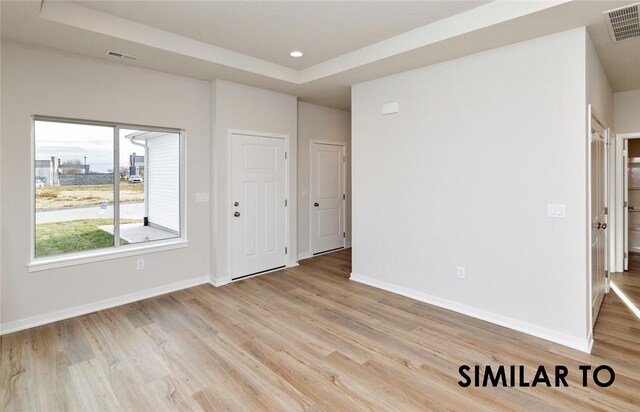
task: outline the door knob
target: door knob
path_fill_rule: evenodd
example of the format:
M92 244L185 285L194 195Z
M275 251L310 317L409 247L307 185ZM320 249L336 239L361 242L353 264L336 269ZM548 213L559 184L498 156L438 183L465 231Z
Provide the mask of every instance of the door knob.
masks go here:
M236 212L238 211L234 212L234 217L239 217L240 216L240 212Z
M596 229L601 229L602 227L602 223L598 222L595 226Z
M239 202L235 201L237 202L234 202L234 206L237 207L239 206Z
M319 207L319 203L317 202L315 202L314 205L314 207Z
M629 210L634 210L634 206L630 205L628 207Z
M601 228L604 230L608 229L607 228L607 223L602 223Z

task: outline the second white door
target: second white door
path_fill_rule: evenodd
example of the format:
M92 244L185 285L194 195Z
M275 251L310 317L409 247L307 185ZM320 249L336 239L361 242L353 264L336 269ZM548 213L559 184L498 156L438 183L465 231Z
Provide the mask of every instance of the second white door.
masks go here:
M345 151L342 145L322 143L312 143L311 170L311 247L313 255L345 247L345 224L344 220L345 188Z
M595 324L607 287L607 231L607 179L607 158L606 132L596 119L592 117L591 143L591 243L591 256L592 324Z
M231 213L232 279L238 278L286 266L286 210L287 206L286 191L286 146L285 139L237 134L232 134L232 198Z

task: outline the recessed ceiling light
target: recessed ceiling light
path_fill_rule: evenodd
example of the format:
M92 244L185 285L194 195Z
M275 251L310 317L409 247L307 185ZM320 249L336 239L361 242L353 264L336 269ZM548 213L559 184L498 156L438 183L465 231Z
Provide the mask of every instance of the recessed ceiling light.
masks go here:
M290 54L291 57L297 57L295 58L303 56L303 53L299 51L292 51Z

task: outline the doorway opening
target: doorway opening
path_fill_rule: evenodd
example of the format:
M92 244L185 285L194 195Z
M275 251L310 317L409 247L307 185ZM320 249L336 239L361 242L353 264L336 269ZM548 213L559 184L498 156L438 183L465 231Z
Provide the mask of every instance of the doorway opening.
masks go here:
M623 259L625 271L632 270L640 270L640 135L634 136L623 137L623 151L622 155L623 163L623 195L624 199L623 203L624 211L623 217L624 253Z
M640 132L636 133L618 134L608 142L610 170L607 182L609 183L609 232L607 269L609 273L606 288L607 295L597 322L592 330L596 344L603 341L607 344L627 345L635 340L624 329L637 327L640 317ZM613 137L612 131L608 130L608 134Z

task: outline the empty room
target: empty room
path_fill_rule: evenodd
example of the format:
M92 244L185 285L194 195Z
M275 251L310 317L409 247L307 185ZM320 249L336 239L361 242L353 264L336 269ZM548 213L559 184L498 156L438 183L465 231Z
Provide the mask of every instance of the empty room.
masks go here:
M637 410L640 400L640 3L634 0L306 1L133 1L1 0L0 13L0 411L300 411Z

